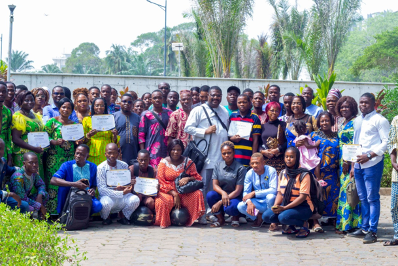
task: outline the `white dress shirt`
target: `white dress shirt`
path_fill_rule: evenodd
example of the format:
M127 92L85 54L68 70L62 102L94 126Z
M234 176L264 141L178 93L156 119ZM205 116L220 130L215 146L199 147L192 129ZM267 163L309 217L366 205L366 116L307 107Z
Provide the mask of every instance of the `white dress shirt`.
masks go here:
M370 152L373 152L378 155L365 163L360 165L362 169L368 168L373 166L383 160L383 156L387 149L388 138L389 132L389 124L388 120L381 115L375 111L373 111L365 116L361 115L354 120L354 144L360 144L362 147L362 154L366 154ZM355 168L359 168L359 164L355 164Z
M106 181L106 172L109 170L121 170L128 169L128 164L122 161L118 160L117 159L116 165L115 167L111 167L108 163L107 161L102 162L97 168L97 184L100 197L106 196L117 199L118 198L123 198L123 191L119 191L112 189L108 188Z
M205 139L209 144L210 134L204 134L206 130L210 125L202 106L205 107L211 121L212 125L216 125L216 133L211 134L212 135L211 142L209 145L209 151L208 156L205 162L203 169L213 169L215 164L220 161L222 161L222 155L221 157L220 147L222 143L228 140L228 132L224 129L219 121L215 115L211 110L207 104L203 104L199 107L195 108L191 111L187 121L185 127L184 131L194 137L194 140L197 144L200 140ZM224 107L220 105L219 107L213 109L218 115L225 125L228 127L229 123L229 117L228 112ZM203 141L198 148L201 149L205 148Z

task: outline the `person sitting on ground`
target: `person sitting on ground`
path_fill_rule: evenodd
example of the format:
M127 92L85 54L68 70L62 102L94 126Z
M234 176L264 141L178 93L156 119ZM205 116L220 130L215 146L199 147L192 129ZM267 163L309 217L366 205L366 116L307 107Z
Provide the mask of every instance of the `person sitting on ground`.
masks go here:
M217 217L218 221L214 222L210 227L219 227L223 226L225 222L224 217L224 212L233 217L231 225L234 227L239 227L239 219L240 213L237 206L242 199L242 192L247 169L234 158L235 150L234 144L230 141L225 141L220 148L223 161L216 163L214 168L212 177L213 181L213 190L208 192L206 198L213 214Z
M138 152L137 159L131 159L129 169L131 173L133 178L139 177L156 178L156 171L153 167L149 165L150 157L149 151L145 150L147 149L143 149ZM140 202L140 206L145 206L154 212L155 208L155 197L149 196L144 195L137 193L138 198L139 196Z
M263 155L260 153L254 153L251 157L250 165L252 168L246 174L245 178L242 203L241 201L238 205L238 210L243 214L255 221L252 227L261 227L262 223L262 216L265 211L271 208L274 204L277 192L277 172L275 168L265 165L265 161ZM275 231L277 227L274 222L270 227L271 231Z
M131 179L131 185L127 186L118 186L114 189L107 187L106 174L108 170L121 170L128 169L128 166L125 162L118 160L119 154L118 146L114 143L110 143L106 145L105 155L107 159L99 165L97 169L97 177L98 189L100 197L100 201L103 207L100 213L103 220L103 225L109 225L113 222L110 217L110 213L119 213L121 218L117 222L125 225L129 225L130 216L140 204L140 199L135 195L131 193L132 190L135 183L135 179Z
M87 161L89 154L89 147L84 144L79 144L75 150L74 159L70 161L63 163L57 172L53 176L50 181L50 184L53 185L58 186L58 196L57 213L61 214L69 192L70 188L73 187L84 190L88 190L88 192L92 197L92 205L91 214L97 213L101 211L102 205L99 200L95 198L95 190L97 186L97 167L94 163ZM89 181L89 185L85 184L81 179L86 179Z
M46 205L49 195L46 191L45 183L39 175L38 173L39 165L38 159L35 153L31 152L24 153L23 167L13 173L11 177L8 185L10 190L15 193L24 201L28 202L29 206L29 212L33 212L33 217L38 217L38 212L41 212L42 219L45 219L46 211Z
M0 137L0 159L1 157L0 164L0 203L3 203L11 207L12 209L19 208L21 213L25 213L29 210L29 206L27 202L26 201L22 201L20 196L16 193L12 192L8 192L4 186L3 185L3 181L5 176L11 176L16 170L16 168L8 165L6 160L4 157L5 148L5 144L3 140Z
M285 157L286 169L280 173L278 191L273 207L264 212L262 219L268 223L281 223L284 227L282 234L296 234L296 238L306 238L310 233L308 226L308 219L312 216L314 208L310 196L311 179L310 174L307 169L299 168L300 162L300 151L295 147L289 147L285 153ZM308 172L301 181L301 173ZM302 227L299 231L294 227L296 226Z

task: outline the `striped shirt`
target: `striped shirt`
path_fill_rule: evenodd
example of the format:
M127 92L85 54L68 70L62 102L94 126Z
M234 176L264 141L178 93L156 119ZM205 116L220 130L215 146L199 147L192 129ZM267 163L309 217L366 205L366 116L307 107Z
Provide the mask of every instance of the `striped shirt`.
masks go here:
M239 109L237 112L233 112L230 116L229 120L231 125L231 121L240 121L250 123L252 123L252 128L249 140L242 139L237 143L235 143L235 154L234 158L240 163L245 166L249 166L252 153L253 153L253 135L261 135L261 122L259 118L256 114L252 112L243 117L240 114Z

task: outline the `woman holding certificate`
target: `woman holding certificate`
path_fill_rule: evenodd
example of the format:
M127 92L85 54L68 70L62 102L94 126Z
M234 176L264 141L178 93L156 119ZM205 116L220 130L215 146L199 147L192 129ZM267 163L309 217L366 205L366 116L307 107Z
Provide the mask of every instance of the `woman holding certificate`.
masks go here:
M39 174L42 178L44 176L44 172L42 160L42 154L44 150L43 148L34 146L28 143L28 134L32 132L44 132L44 127L40 115L32 112L32 110L35 105L35 97L30 91L24 90L19 93L16 99L16 103L20 106L21 109L13 114L12 121L12 140L14 144L13 149L13 162L15 166L22 167L23 165L23 155L27 152L31 151L37 154L39 162Z
M91 108L91 116L88 116L83 119L84 136L85 135L84 139L77 141L78 144L82 143L86 143L90 147L90 151L88 160L96 164L97 166L106 160L105 151L106 145L111 142L118 144L120 137L118 136L118 132L115 128L115 122L113 116L108 116L108 109L107 104L104 98L95 98L92 103ZM102 124L107 128L98 128L97 118L102 118L105 122ZM95 124L92 123L95 118ZM93 116L98 116L94 118L93 117Z
M355 119L358 114L358 105L354 98L347 96L343 96L336 104L336 114L341 117L343 117L343 121L338 126L338 132L340 152L340 157L339 161L340 165L339 170L340 184L340 188L337 213L336 228L336 233L340 234L344 234L356 228L361 228L362 224L361 205L360 203L353 209L347 201L347 187L353 182L350 178L351 162L343 160L343 146L346 145L353 144L354 132L353 124Z
M47 210L50 214L57 215L58 193L58 186L52 185L51 186L50 181L53 176L59 169L63 163L74 159L75 147L75 142L65 140L61 132L62 127L66 125L76 124L75 122L69 119L69 117L72 113L74 106L73 102L69 99L65 97L60 100L57 104L60 115L49 119L45 125L45 129L48 134L50 141L50 148L48 149L46 163L46 174L44 179L48 185L49 200L47 203Z

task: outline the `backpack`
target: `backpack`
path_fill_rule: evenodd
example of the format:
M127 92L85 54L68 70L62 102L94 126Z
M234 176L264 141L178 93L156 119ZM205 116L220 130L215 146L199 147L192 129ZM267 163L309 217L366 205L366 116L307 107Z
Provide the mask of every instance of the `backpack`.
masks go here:
M66 230L79 230L88 228L90 215L92 206L92 196L88 194L87 190L82 190L72 187L69 192L62 211L60 222L65 225Z
M312 215L311 219L318 219L321 217L325 207L324 203L322 199L322 195L323 189L316 179L313 173L309 171L301 173L300 178L300 182L302 182L305 176L308 174L310 175L310 199L314 206L313 217ZM280 179L279 177L280 181L285 172L285 170L284 170L280 172Z
M131 161L130 159L129 166L134 165L134 174L133 172L134 177L139 177L139 164L137 160L138 159L132 159ZM154 170L152 166L150 165L148 165L148 178L154 178Z

